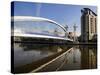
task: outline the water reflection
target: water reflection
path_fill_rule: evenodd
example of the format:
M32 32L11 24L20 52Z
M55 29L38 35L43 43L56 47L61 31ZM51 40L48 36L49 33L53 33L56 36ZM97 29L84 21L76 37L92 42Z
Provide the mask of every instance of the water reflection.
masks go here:
M44 58L47 57L57 54L61 52L65 52L66 51L70 48L72 47L72 48L69 52L65 54L61 57L59 58L55 61L45 67L40 70L39 69L39 73L41 71L47 72L45 71L54 71L58 70L56 71L65 70L70 70L85 69L93 69L97 67L97 46L93 46L89 45L88 46L84 45L79 46L78 44L78 46L74 45L76 46L68 45L59 45L43 44L32 44L18 43L14 43L14 67L19 67L23 65L30 64L32 62L34 62ZM42 61L41 62L42 64Z
M95 46L81 46L81 49L80 47L82 55L81 58L82 59L81 62L82 63L81 66L84 70L85 69L91 68L89 69L94 68L98 67L97 66L97 47Z
M79 48L80 47L76 46L74 47L73 47L71 51L68 53L67 54L67 59L71 59L66 63L80 63L81 58L79 57L81 57L81 53Z
M19 43L14 43L14 66L17 67L28 64L32 62L37 61L41 59L49 56L60 52L65 49L69 48L70 47L65 47L56 45L48 44L33 44Z
M84 45L86 46L74 46L71 51L68 52L64 58L66 58L66 62L65 63L59 70L70 70L83 69L93 69L97 67L97 47L95 46L88 46Z
M96 46L89 46L83 45L85 46L80 45L82 46L75 46L67 53L61 57L59 58L58 59L47 66L43 68L40 70L38 71L40 72L55 71L60 71L69 70L73 70L88 69L93 69L97 67L97 60L96 62L97 56L97 52L96 54L97 50Z
M81 56L81 51L79 46L74 46L63 58L67 59L63 61L65 62L60 64L63 66L62 67L58 67L57 70L68 70L81 69L81 59L82 61ZM61 58L58 59L61 60ZM62 65L62 64L63 64L64 65Z

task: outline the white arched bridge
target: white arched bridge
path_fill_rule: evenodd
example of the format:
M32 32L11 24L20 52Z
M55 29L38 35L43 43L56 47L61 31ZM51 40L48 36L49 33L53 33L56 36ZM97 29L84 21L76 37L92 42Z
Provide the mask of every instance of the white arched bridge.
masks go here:
M64 26L52 20L46 18L38 17L24 16L13 16L12 18L11 16L12 26L12 32L11 36L16 37L21 37L34 38L42 38L47 39L45 38L50 39L54 39L65 40L68 41L66 40L70 41L74 41L73 40L68 38L67 35L67 31ZM29 22L27 21L31 22L29 21L36 22L45 22L52 23L52 24L57 26L63 30L64 34L64 36L58 36L52 35L42 34L35 32L36 33L31 33L20 31L22 32L17 31L19 32L15 31L16 29L15 30L14 25L16 27L14 23L17 22L24 22L22 21L27 22L25 21ZM20 23L20 25L21 25L21 24ZM30 27L31 27L31 26L30 25ZM27 27L26 28L27 30ZM59 33L60 33L60 32L59 31Z

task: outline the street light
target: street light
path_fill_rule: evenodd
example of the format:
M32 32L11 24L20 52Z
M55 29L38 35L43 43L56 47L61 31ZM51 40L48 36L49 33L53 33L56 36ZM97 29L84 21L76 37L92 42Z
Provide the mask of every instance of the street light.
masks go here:
M77 27L75 23L73 27L74 31L74 40L73 40L75 43L76 39L76 29Z
M68 31L68 25L65 26L66 31L67 31ZM66 37L68 37L68 33L66 32L65 34Z

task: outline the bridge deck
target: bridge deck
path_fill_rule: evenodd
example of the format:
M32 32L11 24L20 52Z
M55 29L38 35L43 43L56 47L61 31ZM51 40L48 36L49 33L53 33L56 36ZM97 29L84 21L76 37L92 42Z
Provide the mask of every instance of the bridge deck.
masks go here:
M39 38L47 38L54 39L65 40L74 41L70 39L66 37L67 38L53 36L46 35L42 35L32 34L13 34L15 35L11 35L14 36L24 37L28 37Z

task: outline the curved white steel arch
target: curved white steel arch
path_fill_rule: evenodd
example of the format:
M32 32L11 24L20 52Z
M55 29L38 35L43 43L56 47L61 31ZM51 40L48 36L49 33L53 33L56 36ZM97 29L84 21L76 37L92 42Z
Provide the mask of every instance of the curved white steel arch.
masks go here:
M67 31L66 30L62 25L52 20L44 18L38 17L24 16L12 16L11 19L12 22L17 21L36 21L34 22L38 21L36 22L41 21L43 21L52 23L57 25L62 28L65 32L65 35ZM70 39L66 37L67 38L55 37L50 36L52 37L49 36L39 35L37 35L33 34L35 35L25 34L21 35L23 34L16 34L16 33L13 35L11 36L16 36L29 37L36 37L47 38L51 38L60 39L74 41Z
M46 18L38 17L26 16L12 16L11 19L11 21L36 21L34 22L39 21L43 21L55 24L62 28L65 32L67 32L65 28L60 24L52 20Z

